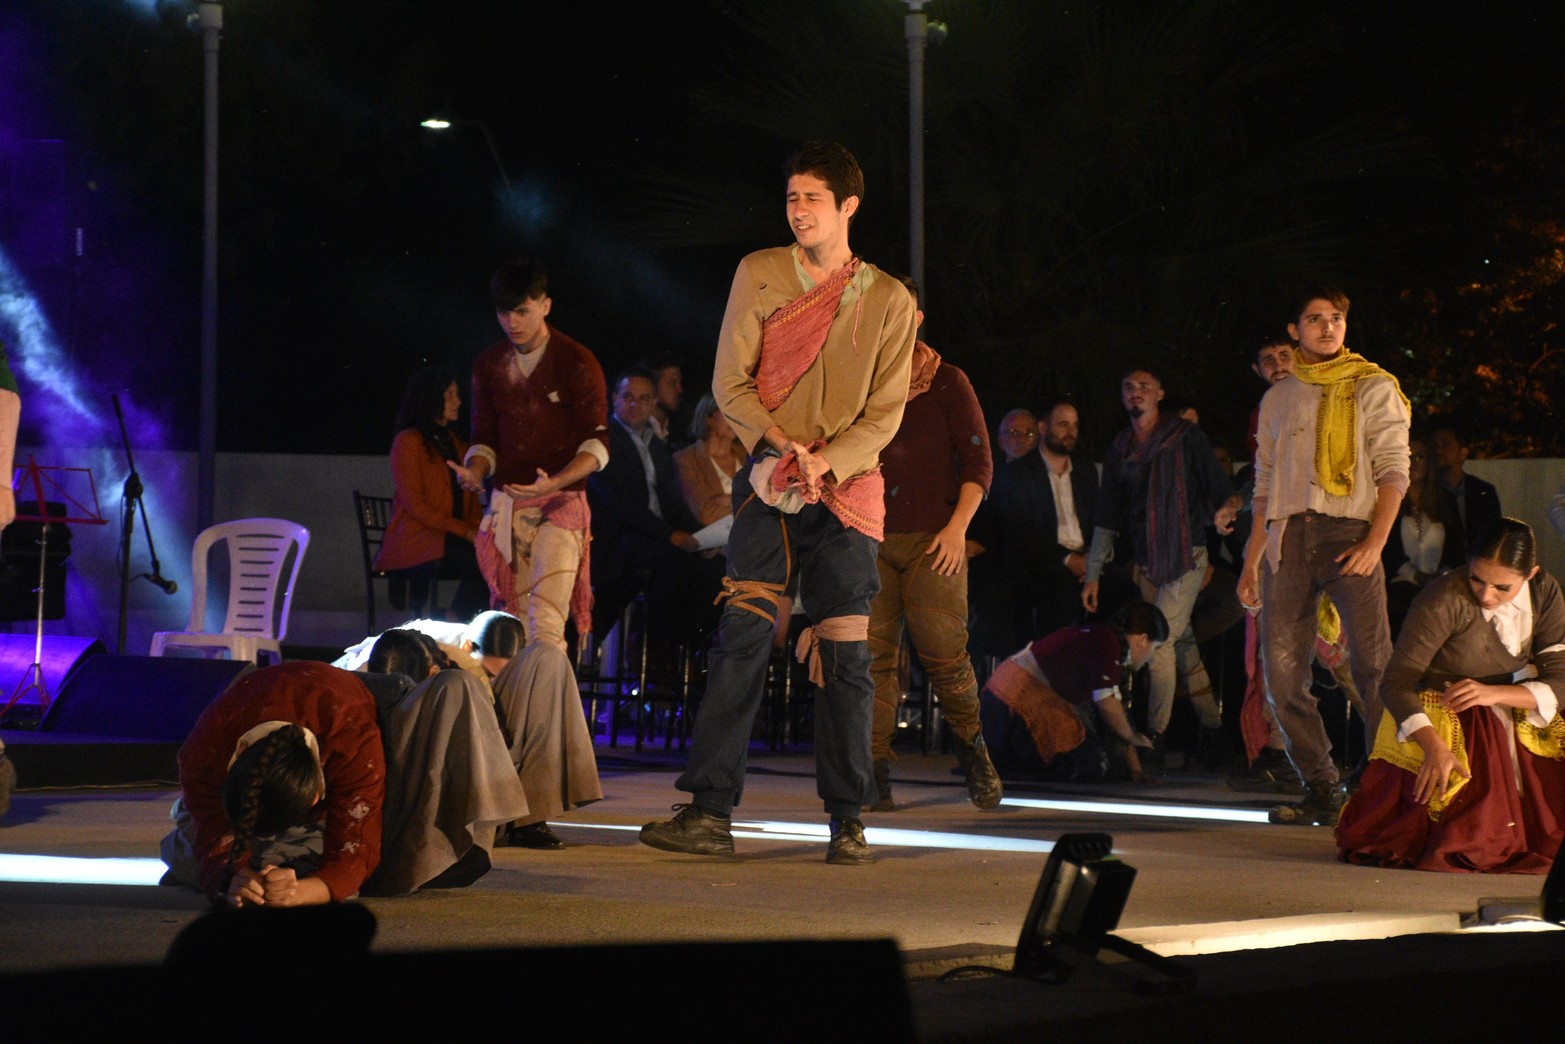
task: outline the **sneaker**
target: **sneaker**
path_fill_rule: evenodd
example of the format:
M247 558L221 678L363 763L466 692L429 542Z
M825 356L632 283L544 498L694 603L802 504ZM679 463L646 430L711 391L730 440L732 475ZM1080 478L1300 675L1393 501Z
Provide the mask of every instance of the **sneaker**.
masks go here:
M1347 796L1347 788L1335 781L1319 781L1308 785L1303 799L1299 804L1278 806L1270 810L1268 818L1271 823L1278 824L1308 826L1335 826Z
M966 778L969 797L973 805L982 810L993 809L999 804L1003 795L1002 783L988 753L982 734L976 732L971 740L966 741L956 738L955 742L959 763Z
M873 775L876 792L876 800L865 809L870 812L890 812L895 810L891 789L889 760L876 760L873 764Z
M859 819L850 817L842 818L833 816L830 821L830 838L826 858L827 863L846 865L863 865L873 862L873 855L865 839L863 826Z
M1301 778L1283 751L1272 748L1264 748L1247 771L1230 774L1227 779L1227 786L1235 791L1290 794L1303 794L1305 789Z
M734 852L730 817L717 815L694 804L676 804L671 807L677 813L670 821L649 823L642 827L639 836L642 843L661 850L700 855L730 855Z

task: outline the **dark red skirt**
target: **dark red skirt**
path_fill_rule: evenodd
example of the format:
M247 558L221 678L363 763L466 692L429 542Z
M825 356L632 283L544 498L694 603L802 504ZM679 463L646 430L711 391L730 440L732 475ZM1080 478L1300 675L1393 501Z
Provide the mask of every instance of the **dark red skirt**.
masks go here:
M1547 874L1565 835L1565 762L1540 757L1518 745L1521 787L1518 791L1509 756L1511 726L1484 706L1460 713L1472 776L1437 822L1430 820L1426 807L1414 801L1415 774L1380 760L1372 760L1363 773L1359 789L1343 810L1335 835L1344 862L1431 871Z

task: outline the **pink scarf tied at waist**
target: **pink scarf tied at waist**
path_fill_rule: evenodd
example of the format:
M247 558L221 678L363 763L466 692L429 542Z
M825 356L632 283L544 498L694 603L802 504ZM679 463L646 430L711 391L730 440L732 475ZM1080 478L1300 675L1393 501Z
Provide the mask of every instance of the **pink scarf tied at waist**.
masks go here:
M790 451L779 458L767 457L752 467L751 475L752 485L763 502L789 514L804 504L823 503L844 525L879 541L884 541L884 479L879 466L869 472L841 482L824 478L813 491L805 482L796 454ZM826 445L825 440L817 440L807 448L814 454Z
M520 598L516 591L511 530L515 510L538 508L544 520L559 528L583 533L583 552L575 577L570 602L570 614L583 641L590 635L593 598L590 580L590 510L585 491L562 490L544 496L521 500L499 491L492 493L490 508L475 539L475 551L481 573L490 587L492 598L513 615L523 616Z

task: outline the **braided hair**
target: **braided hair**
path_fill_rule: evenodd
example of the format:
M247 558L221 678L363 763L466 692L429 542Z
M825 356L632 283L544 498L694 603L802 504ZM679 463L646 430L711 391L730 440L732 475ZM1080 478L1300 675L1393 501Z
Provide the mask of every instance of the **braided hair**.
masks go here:
M310 814L324 788L324 778L319 759L308 743L304 728L295 723L273 731L247 747L230 767L222 788L223 807L234 835L228 858L229 874L238 865L241 855L258 839L310 821Z

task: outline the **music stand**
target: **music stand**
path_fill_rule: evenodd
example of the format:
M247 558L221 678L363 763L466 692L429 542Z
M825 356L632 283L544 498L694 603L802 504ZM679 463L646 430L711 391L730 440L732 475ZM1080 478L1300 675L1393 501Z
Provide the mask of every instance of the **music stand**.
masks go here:
M105 525L108 520L101 516L95 484L90 469L40 466L30 455L28 465L16 473L31 483L36 496L38 514L16 515L16 521L40 523L40 544L34 660L0 712L0 718L10 712L23 695L31 691L37 693L40 713L47 711L51 700L46 679L41 667L48 537L51 523ZM92 506L88 506L66 490L65 485L73 474L85 475ZM51 515L45 488L46 480L50 491L64 506L62 515ZM17 488L16 474L12 476L12 488Z

